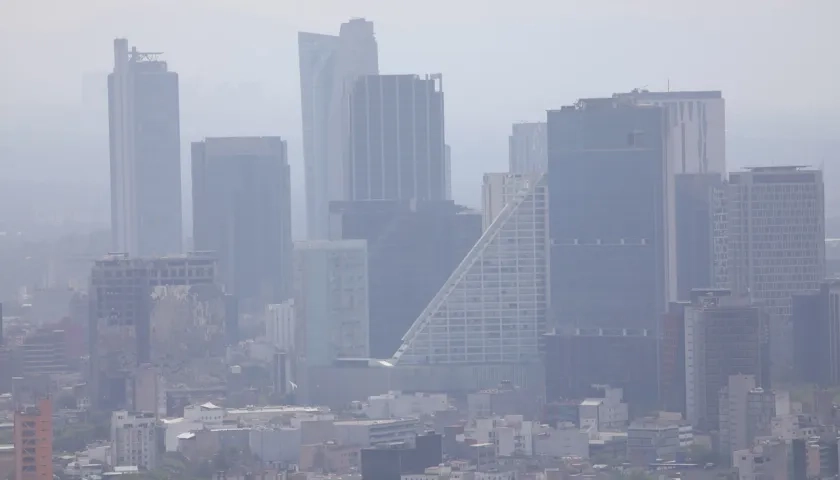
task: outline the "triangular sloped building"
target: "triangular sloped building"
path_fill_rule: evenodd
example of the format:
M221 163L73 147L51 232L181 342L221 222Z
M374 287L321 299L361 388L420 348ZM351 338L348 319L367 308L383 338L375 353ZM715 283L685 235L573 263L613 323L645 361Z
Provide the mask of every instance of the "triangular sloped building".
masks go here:
M401 365L519 363L537 361L539 357L539 338L546 330L549 292L548 269L549 240L548 233L548 202L547 183L544 174L527 175L499 174L514 176L505 180L509 185L511 180L521 181L521 188L505 189L505 206L404 336L402 345L393 357L394 362Z

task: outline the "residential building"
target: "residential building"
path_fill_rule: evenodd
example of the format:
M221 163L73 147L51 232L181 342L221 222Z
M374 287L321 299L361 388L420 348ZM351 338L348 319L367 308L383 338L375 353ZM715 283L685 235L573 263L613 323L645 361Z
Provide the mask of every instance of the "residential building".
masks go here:
M737 473L739 480L759 480L771 478L781 480L796 480L813 477L807 474L807 469L805 453L797 450L795 441L793 444L777 440L764 440L757 445L733 452L732 457L733 466Z
M16 409L14 415L14 429L13 434L14 442L15 480L53 480L53 469L52 456L53 450L52 404L49 399L40 399L34 406L22 406Z
M378 200L402 200L437 201L446 200L446 153L444 133L444 98L441 74L421 76L415 75L364 75L357 78L350 88L349 105L349 143L345 177L345 199L351 201Z
M518 387L507 381L503 382L495 388L489 388L467 393L467 411L468 419L472 420L489 417L522 414L528 419L532 419L538 411L539 406L531 390Z
M123 411L113 411L111 421L111 445L113 458L116 466L135 466L148 471L156 469L158 463L158 453L156 437L156 425L155 414L149 413Z
M521 188L443 284L404 336L402 345L393 357L396 362L408 364L522 363L539 362L539 339L546 331L549 286L547 269L549 252L547 183L544 175L524 182Z
M587 398L581 401L579 411L579 424L581 429L588 430L592 428L596 431L602 432L607 431L621 431L625 429L629 418L628 409L628 404L623 402L623 392L621 388L613 388L608 386L604 386L599 389L603 392L603 396L599 398Z
M350 87L359 76L379 74L378 49L373 30L373 23L362 19L354 19L341 25L339 36L300 32L298 37L306 195L307 227L307 239L329 239L329 205L331 201L346 200L343 190L345 183L344 168L346 135L349 131L349 99Z
M496 448L495 457L528 456L534 456L534 446L533 442L536 425L531 421L524 420L523 415L505 415L507 416L476 419L474 428L468 434L479 443L493 443Z
M720 91L680 91L652 92L641 88L628 93L615 94L614 97L633 101L641 105L652 105L661 107L667 111L668 119L666 141L674 174L713 173L720 175L726 174L725 141L725 101Z
M723 194L723 185L720 173L696 173L692 174L676 174L675 179L675 200L676 258L677 284L676 297L678 301L689 301L691 289L716 287L714 271L715 251L716 246L714 241L715 235L714 229L716 209L716 199Z
M400 347L402 338L474 245L481 234L481 216L449 201L427 202L393 200L333 203L331 207L333 213L331 234L334 239L362 239L367 241L368 265L370 355L375 358L391 358Z
M415 418L401 419L359 420L346 420L333 422L337 442L344 445L355 445L366 447L402 442L413 444L420 425L419 421Z
M804 382L812 383L825 387L840 385L840 310L837 306L840 302L840 280L827 280L819 284L817 291L797 294L793 294L791 303L794 356L794 371L796 378Z
M574 423L568 422L560 422L554 428L543 425L538 426L534 431L533 446L535 455L559 458L570 457L576 457L582 459L589 459L589 445L590 437L587 432L577 427Z
M660 419L647 417L634 420L627 429L627 460L633 464L645 466L651 463L660 462L675 461L677 453L680 449L680 427L679 423Z
M140 52L133 46L130 50L126 39L114 39L114 68L108 79L110 151L112 251L138 256L164 255L180 253L182 244L181 215L181 176L178 74L168 70L167 63L160 58L161 53Z
M685 347L686 419L696 427L709 430L718 426L720 414L719 391L729 384L730 375L749 375L754 377L756 385L763 385L767 375L767 361L766 337L763 333L766 320L761 309L743 298L734 298L725 290L694 290L692 304L685 309Z
M302 354L308 366L318 366L331 365L334 359L339 357L364 358L369 356L368 256L366 240L315 240L295 243L294 254L295 302L295 317L298 328L296 333L304 350Z
M167 296L167 287L179 287L191 291L196 287L196 293L207 288L216 288L215 258L202 254L191 254L154 258L133 258L123 255L110 255L95 261L91 274L89 294L90 375L91 399L97 408L116 409L127 404L129 396L128 379L136 366L153 361L153 338L171 337L177 339L186 336L196 338L196 330L184 329L186 325L194 324L197 320L192 317L188 323L183 316L176 316L177 323L171 315L157 314L156 300L160 295ZM208 342L199 344L206 354L209 340L223 333L225 318L218 318L215 333L213 323L203 316L196 327Z
M674 247L666 200L672 185L671 167L667 147L667 111L662 107L638 104L620 98L580 99L575 105L548 112L548 161L550 204L551 266L551 300L553 320L560 327L645 329L658 333L658 319L665 310L670 297Z
M297 321L295 315L295 310L294 297L280 304L271 304L267 306L266 323L266 336L269 342L275 346L278 350L292 354L296 352L296 347L298 339Z
M743 172L732 172L729 177L727 203L728 258L729 277L733 294L748 297L767 310L769 317L770 343L773 375L777 378L791 378L793 371L793 328L790 320L793 295L819 289L819 285L825 278L825 221L823 171L796 166L773 167L756 167Z
M251 310L262 310L266 304L280 303L292 297L292 254L290 172L287 157L286 141L279 137L220 137L192 143L193 242L196 250L214 252L218 259L219 278L228 293L234 295Z
M527 122L525 123L517 123L512 125L512 132L509 138L509 172L513 174L539 174L548 172L547 137L547 122Z

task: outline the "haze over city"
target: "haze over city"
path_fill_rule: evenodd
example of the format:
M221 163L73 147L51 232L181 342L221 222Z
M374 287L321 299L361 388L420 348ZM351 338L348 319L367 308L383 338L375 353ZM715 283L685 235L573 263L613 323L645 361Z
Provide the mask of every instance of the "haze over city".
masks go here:
M589 0L585 1L213 0L6 0L0 3L0 192L0 480L469 480L836 480L840 475L840 187L839 2L826 0Z

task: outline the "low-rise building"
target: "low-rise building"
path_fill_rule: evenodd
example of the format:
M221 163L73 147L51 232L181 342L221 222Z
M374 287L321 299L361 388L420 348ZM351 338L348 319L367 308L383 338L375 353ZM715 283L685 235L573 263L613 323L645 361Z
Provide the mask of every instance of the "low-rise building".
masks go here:
M300 447L299 467L301 471L321 471L327 473L340 473L349 471L360 466L360 455L361 447L357 446L341 445L333 441L323 443L310 445L304 445Z
M589 434L570 422L562 422L557 424L557 428L552 428L545 425L540 425L535 429L533 438L534 454L558 458L563 457L577 457L583 459L589 458Z
M362 406L362 412L369 418L374 419L419 417L428 416L441 411L447 411L450 407L447 394L429 394L423 393L407 394L397 391L392 391L386 394L369 397L366 404Z
M641 418L633 421L627 429L627 460L636 465L646 465L650 463L661 461L671 461L675 460L677 452L680 448L680 425L674 422L657 418Z
M496 445L496 457L505 457L517 455L530 456L534 454L533 445L534 423L526 420L520 415L507 415L503 417L476 419L474 429L470 432L472 438L481 443L491 443Z
M419 421L414 418L402 419L358 420L334 421L334 428L336 440L343 445L352 445L367 447L397 442L413 443L420 427Z
M623 431L627 425L629 414L628 405L622 401L623 397L623 390L620 388L602 387L604 393L603 398L587 398L580 403L579 412L580 417L579 424L582 429L588 429L594 425L597 431Z

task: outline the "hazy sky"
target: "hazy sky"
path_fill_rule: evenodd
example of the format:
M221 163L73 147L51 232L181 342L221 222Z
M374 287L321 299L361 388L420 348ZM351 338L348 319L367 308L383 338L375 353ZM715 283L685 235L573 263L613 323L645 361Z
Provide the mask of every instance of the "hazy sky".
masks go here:
M839 139L840 35L840 1L834 0L422 0L0 0L0 54L4 65L0 83L0 153L7 175L53 174L77 167L85 179L100 184L107 179L107 119L103 117L104 97L81 108L84 89L93 98L104 96L104 75L113 67L112 40L120 35L143 51L163 51L171 69L181 74L183 143L206 136L278 134L288 138L293 172L302 183L298 70L296 33L301 30L336 34L340 23L356 16L374 20L382 73L444 73L448 141L453 147L453 181L457 199L476 205L481 172L506 168L507 138L511 122L544 118L544 111L586 96L601 96L638 87L684 89L722 89L726 98L730 134L746 138L785 135L802 139ZM57 160L40 135L57 135L54 145L67 144L68 158ZM729 165L761 164L761 160L730 157Z

